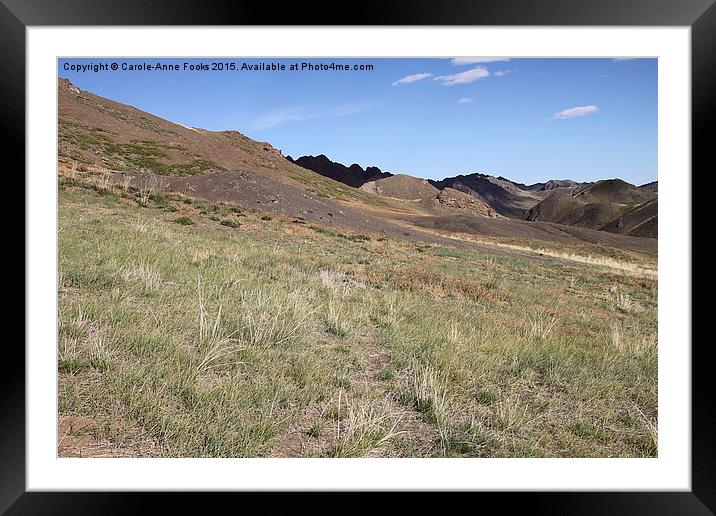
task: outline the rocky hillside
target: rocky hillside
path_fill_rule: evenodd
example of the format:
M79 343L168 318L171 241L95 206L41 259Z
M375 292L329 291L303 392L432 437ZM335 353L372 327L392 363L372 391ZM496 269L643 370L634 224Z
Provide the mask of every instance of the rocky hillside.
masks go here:
M531 208L546 196L550 192L539 188L530 188L502 177L497 177L479 173L455 176L438 181L430 181L433 185L440 189L451 188L470 194L489 206L500 215L516 218L522 218L525 212Z
M438 195L434 202L435 207L439 210L443 208L456 209L463 213L471 213L485 217L494 218L502 217L490 206L471 195L449 187L440 190Z

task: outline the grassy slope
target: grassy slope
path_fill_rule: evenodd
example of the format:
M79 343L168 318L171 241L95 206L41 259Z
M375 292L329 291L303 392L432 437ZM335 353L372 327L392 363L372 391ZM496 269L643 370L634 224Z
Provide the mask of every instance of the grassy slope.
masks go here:
M217 456L314 455L331 456L652 456L656 455L657 379L657 289L655 280L622 275L574 262L547 262L479 254L475 252L332 233L291 220L264 216L158 194L149 198L108 185L89 187L81 181L62 179L60 191L60 277L59 412L62 417L84 417L92 421L92 443L103 443L107 455Z

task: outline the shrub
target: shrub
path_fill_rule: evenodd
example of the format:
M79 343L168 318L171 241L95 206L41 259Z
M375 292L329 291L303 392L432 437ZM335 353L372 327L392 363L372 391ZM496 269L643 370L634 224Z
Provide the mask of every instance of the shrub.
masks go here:
M240 224L234 221L227 219L220 221L220 225L229 227L234 228L239 228Z

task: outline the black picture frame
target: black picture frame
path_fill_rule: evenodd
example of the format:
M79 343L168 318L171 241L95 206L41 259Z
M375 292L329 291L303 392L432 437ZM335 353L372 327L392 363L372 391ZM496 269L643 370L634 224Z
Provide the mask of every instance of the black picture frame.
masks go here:
M16 171L24 170L25 106L25 31L28 26L67 25L344 25L348 19L353 25L450 25L691 26L692 62L692 169L705 169L713 144L707 141L716 102L716 7L713 0L514 0L502 2L473 2L466 0L443 2L422 0L409 3L392 0L351 6L337 2L327 5L298 3L281 5L243 2L190 2L186 0L123 1L91 0L0 0L0 102L2 106L3 156L17 158ZM692 488L691 492L475 493L451 497L452 502L465 503L464 496L476 496L510 510L518 505L535 514L639 514L660 515L713 514L716 510L716 454L714 424L716 410L708 395L712 392L708 358L709 340L692 345ZM271 494L249 494L190 497L183 493L89 493L25 492L25 355L21 349L7 350L7 364L0 379L0 514L124 514L149 509L158 501L167 512L175 505L184 513L194 509L212 513L228 501L228 497L240 496L245 509ZM290 494L287 501L294 510L310 500L312 511L334 510L334 504L312 494ZM7 272L25 268L24 241L21 252L3 253L2 260ZM381 509L352 493L353 500L340 501L343 510L363 511ZM403 512L424 507L423 494L415 494L400 504ZM14 177L17 189L11 192L25 191L18 171ZM14 341L7 339L5 348L20 348ZM692 206L697 205L699 190L693 190ZM25 228L14 224L17 231Z

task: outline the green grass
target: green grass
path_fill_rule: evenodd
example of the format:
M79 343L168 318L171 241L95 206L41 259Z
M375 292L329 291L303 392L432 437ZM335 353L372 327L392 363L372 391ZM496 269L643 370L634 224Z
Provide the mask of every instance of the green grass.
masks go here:
M151 195L142 203L138 193L77 178L61 180L59 222L59 413L90 418L96 422L93 438L125 451L145 442L146 454L173 457L225 457L266 456L281 450L286 438L299 435L306 456L436 456L639 457L656 455L657 386L657 289L655 279L643 280L575 262L539 261L437 246L419 246L391 239L345 238L332 230L292 223L292 219L243 210L240 232L214 221L229 219L230 207L197 201L185 204L177 194ZM168 206L180 206L179 212L167 213Z

